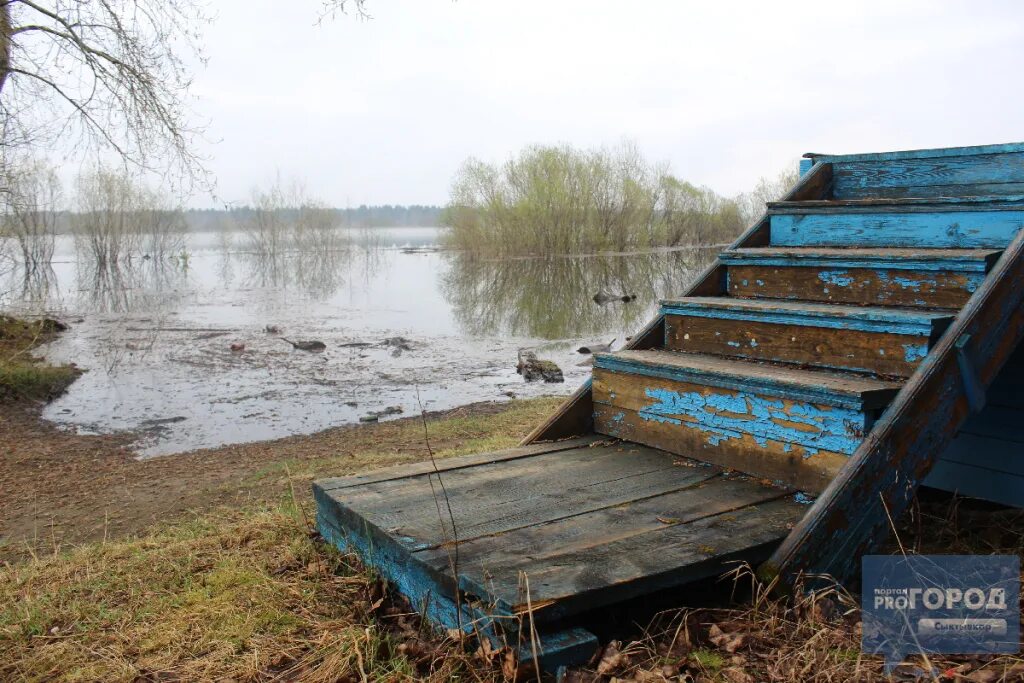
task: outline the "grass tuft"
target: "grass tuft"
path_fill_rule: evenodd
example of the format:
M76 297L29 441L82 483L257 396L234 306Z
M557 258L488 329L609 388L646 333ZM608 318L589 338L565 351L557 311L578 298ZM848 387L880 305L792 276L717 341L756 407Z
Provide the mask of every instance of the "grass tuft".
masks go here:
M34 400L51 400L61 394L82 372L72 365L53 366L31 354L36 347L48 341L65 328L62 324L50 319L28 321L6 316L0 316L0 401L25 399Z

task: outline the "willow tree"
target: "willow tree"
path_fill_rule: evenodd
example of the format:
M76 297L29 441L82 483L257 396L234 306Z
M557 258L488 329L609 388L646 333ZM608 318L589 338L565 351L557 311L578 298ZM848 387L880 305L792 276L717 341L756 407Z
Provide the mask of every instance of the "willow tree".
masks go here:
M187 99L193 69L204 61L199 34L208 21L202 2L179 0L0 0L0 151L9 163L12 154L32 155L54 147L77 152L91 151L106 157L114 156L138 170L160 170L168 177L192 182L202 179L202 165L191 143L200 130L192 125Z

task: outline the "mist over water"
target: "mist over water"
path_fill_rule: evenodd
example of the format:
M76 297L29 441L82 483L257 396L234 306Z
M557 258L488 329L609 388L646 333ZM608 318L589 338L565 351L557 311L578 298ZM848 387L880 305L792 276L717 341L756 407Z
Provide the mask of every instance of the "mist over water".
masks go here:
M53 315L71 323L71 329L42 351L52 362L73 362L88 370L65 395L46 408L45 417L83 432L143 431L140 454L157 455L310 432L358 421L360 417L389 408L401 408L398 416L418 413L417 389L425 410L439 410L474 402L571 392L590 375L576 347L617 337L619 345L653 316L659 298L675 295L715 256L712 249L662 250L639 254L489 260L437 249L441 230L429 227L351 230L327 249L305 244L272 252L253 251L242 233L197 231L186 235L184 251L171 256L102 264L80 256L71 238L58 238L53 265L9 272L0 290L4 305L16 313ZM565 384L526 384L515 371L516 351L526 346L562 367ZM295 350L281 338L323 341L327 349L318 354ZM592 300L596 292L637 296L634 302L599 305ZM277 326L281 334L267 333L266 326ZM405 342L385 344L396 336Z

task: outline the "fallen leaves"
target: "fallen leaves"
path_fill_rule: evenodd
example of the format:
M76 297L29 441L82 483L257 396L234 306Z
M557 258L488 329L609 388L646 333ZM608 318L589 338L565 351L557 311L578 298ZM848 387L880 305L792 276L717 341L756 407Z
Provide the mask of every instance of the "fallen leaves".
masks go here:
M708 638L711 643L731 654L734 653L746 643L746 636L738 633L730 634L724 633L718 625L712 624L709 630Z

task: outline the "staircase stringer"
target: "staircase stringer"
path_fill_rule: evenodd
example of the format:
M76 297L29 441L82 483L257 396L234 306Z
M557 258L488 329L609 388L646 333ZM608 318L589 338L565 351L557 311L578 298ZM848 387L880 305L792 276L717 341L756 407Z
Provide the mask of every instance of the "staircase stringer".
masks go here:
M909 505L917 487L932 468L971 413L983 404L984 395L1024 335L1024 231L1020 231L937 344L897 395L859 447L760 571L764 579L780 578L782 585L792 587L800 576L828 576L841 582L858 574L860 559L890 537L894 524Z
M539 441L548 441L585 435L593 431L593 407L590 378L562 404L550 418L536 428L520 442L521 447ZM803 175L782 201L802 201L827 198L831 194L832 180L832 165L828 163L815 163L810 170ZM682 296L719 296L726 292L725 276L726 267L716 255L715 261L707 267ZM728 249L764 247L770 244L770 219L766 212L729 245ZM664 340L664 317L659 314L638 333L624 348L630 350L643 350L661 347Z

